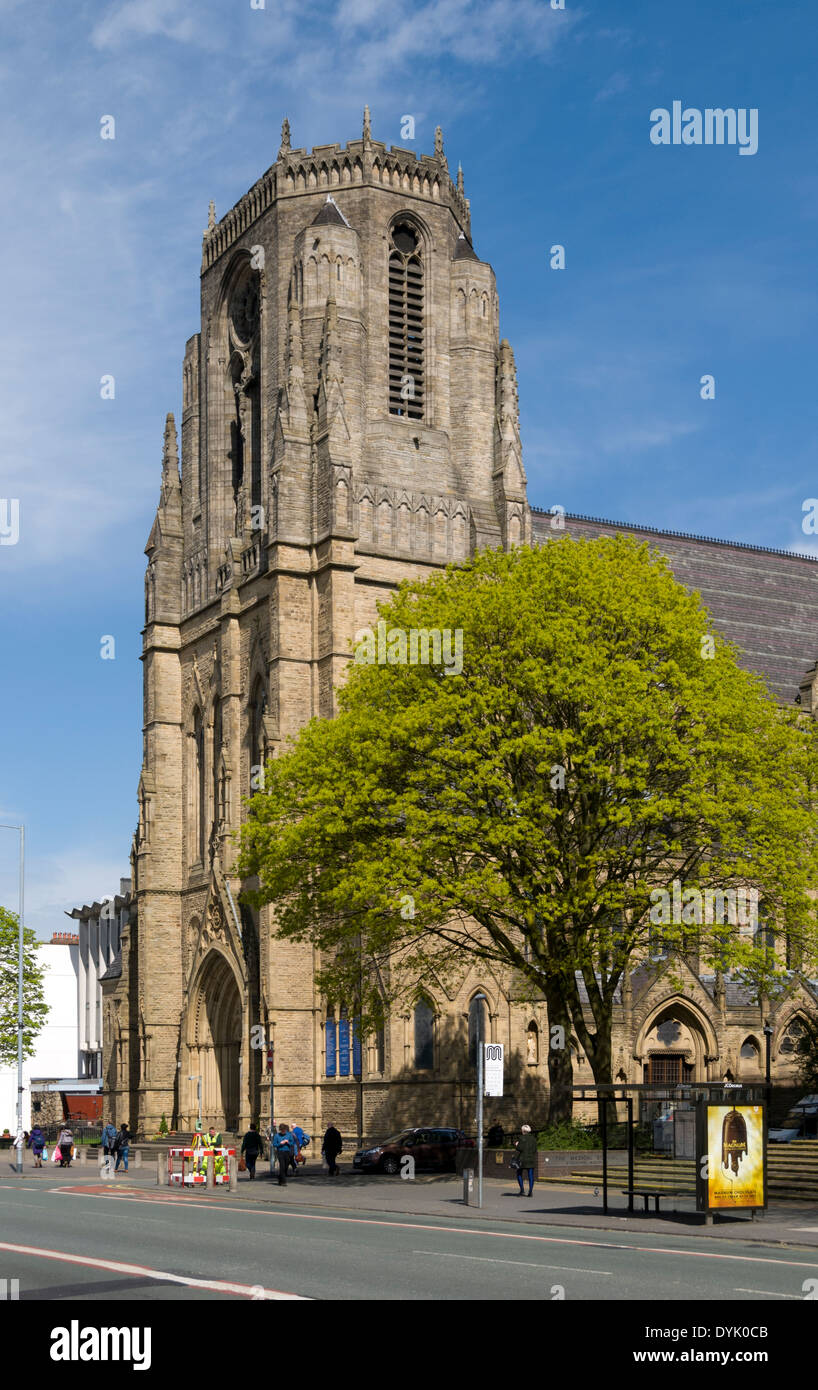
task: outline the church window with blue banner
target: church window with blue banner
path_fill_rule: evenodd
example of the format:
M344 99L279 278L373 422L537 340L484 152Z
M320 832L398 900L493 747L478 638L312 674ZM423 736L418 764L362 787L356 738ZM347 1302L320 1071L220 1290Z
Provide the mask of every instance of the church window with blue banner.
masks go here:
M329 1009L325 1025L325 1073L327 1077L334 1077L336 1073L337 1062L336 1043L336 1023L333 1011Z
M342 1006L339 1011L338 1032L338 1075L349 1076L350 1072L350 1025L346 1008Z

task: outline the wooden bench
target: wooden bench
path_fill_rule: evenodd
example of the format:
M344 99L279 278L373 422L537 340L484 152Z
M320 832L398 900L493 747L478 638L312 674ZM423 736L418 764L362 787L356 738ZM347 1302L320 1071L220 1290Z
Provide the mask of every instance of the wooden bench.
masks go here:
M644 1212L649 1212L648 1202L651 1197L655 1200L654 1210L658 1215L659 1209L659 1201L661 1197L695 1196L695 1191L689 1188L664 1188L660 1189L640 1187L634 1187L622 1190L624 1196L644 1197Z

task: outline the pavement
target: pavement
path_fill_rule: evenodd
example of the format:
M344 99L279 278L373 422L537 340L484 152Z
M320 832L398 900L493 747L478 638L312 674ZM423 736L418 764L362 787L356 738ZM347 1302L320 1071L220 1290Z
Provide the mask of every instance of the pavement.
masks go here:
M771 1201L767 1211L751 1220L748 1213L716 1214L712 1226L695 1209L693 1197L664 1198L660 1214L627 1211L627 1201L617 1187L609 1189L609 1212L603 1212L601 1188L560 1187L552 1183L535 1185L533 1198L521 1197L514 1180L485 1177L482 1209L463 1203L463 1179L452 1175L418 1175L414 1180L356 1173L342 1163L340 1176L331 1178L316 1165L309 1164L283 1188L269 1174L269 1164L260 1161L255 1182L239 1173L237 1191L158 1187L155 1166L134 1168L103 1181L94 1163L61 1169L50 1163L38 1171L29 1160L20 1177L8 1161L0 1164L0 1186L71 1188L76 1194L138 1196L185 1201L189 1199L245 1208L251 1205L264 1209L295 1207L306 1203L310 1209L401 1217L438 1218L461 1223L475 1221L527 1226L569 1227L580 1230L635 1231L666 1236L678 1232L698 1240L818 1248L818 1207L809 1202Z

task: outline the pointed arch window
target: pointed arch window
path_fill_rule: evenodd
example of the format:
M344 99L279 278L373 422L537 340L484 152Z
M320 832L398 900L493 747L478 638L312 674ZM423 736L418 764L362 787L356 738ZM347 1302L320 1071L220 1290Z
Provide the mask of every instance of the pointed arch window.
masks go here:
M223 724L221 700L217 697L214 703L213 714L212 759L213 787L213 831L214 835L219 832L224 816L224 782L221 766L223 735Z
M205 750L204 727L201 711L197 707L193 716L193 728L192 806L194 829L193 842L196 861L200 863L204 863L205 813Z
M469 1006L468 1031L468 1052L470 1064L476 1067L478 1038L484 1043L489 1041L488 1022L488 1016L485 998L473 997Z
M337 1026L333 1007L328 1007L325 1025L325 1073L327 1077L335 1077L337 1073Z
M427 999L422 999L417 1002L414 1011L414 1063L416 1070L434 1070L434 1023L435 1013L433 1007Z
M264 721L267 709L267 695L264 682L260 676L254 684L251 701L250 754L250 791L255 792L264 789L263 771L266 751L266 734Z
M416 420L423 420L425 411L424 272L419 235L411 223L397 223L392 232L388 268L389 358L388 371L388 400L390 414Z

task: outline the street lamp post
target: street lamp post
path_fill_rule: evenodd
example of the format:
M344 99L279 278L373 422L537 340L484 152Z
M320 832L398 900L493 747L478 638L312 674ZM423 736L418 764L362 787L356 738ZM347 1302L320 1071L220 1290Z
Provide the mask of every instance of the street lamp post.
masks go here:
M478 1163L478 1208L482 1208L483 1202L483 1114L484 1066L483 1011L483 1005L488 1003L486 996L481 993L476 995L473 1002L479 1005L477 1013L477 1129Z
M774 1030L768 1018L764 1023L763 1030L765 1038L765 1065L766 1087L766 1097L768 1110L767 1117L767 1125L769 1128L770 1120L769 1108L771 1104L771 1040Z
M190 1075L188 1079L197 1081L197 1099L198 1121L198 1128L201 1129L202 1125L202 1076L200 1075Z
M20 837L19 887L18 944L18 994L17 1027L18 1079L16 1155L16 1165L18 1174L22 1174L23 1166L23 1124L22 1120L23 1104L23 1035L24 1031L23 1014L24 923L24 826L1 824L0 828L18 830Z

